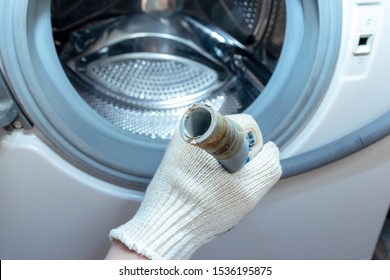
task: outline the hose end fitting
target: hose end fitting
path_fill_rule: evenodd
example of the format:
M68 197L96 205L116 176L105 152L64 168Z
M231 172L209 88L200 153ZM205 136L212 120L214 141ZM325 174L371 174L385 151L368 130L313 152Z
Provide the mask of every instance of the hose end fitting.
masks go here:
M236 172L242 168L249 159L249 144L241 128L237 123L214 110L212 107L206 104L193 104L184 114L180 123L180 132L182 137L186 142L203 149L210 154L215 157L226 170L232 173Z

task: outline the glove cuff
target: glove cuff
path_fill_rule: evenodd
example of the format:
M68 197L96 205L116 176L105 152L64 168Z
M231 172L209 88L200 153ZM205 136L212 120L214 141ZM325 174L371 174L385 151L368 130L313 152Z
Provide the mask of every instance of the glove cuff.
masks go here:
M134 217L125 224L111 231L109 235L111 240L112 238L119 240L130 249L150 259L160 260L169 259L189 259L196 250L202 245L208 242L207 233L200 232L191 221L196 219L197 210L190 207L191 204L186 204L181 201L181 197L169 201L165 201L165 208L159 208L157 204L154 209L142 206Z

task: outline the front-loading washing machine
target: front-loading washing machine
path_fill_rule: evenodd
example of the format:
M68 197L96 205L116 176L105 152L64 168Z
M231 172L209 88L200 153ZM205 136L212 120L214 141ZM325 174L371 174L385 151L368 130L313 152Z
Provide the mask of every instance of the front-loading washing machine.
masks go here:
M388 210L390 201L390 112L389 82L386 69L390 61L390 40L385 31L390 25L390 2L382 0L324 1L320 0L222 0L218 1L188 0L102 0L98 1L80 0L31 0L9 1L1 0L0 5L0 58L1 65L0 100L0 258L5 259L102 259L109 248L108 231L131 218L139 206L145 190L161 159L167 144L184 111L194 102L205 102L224 114L249 113L258 121L266 141L273 140L281 149L283 178L242 222L223 236L204 246L194 255L194 259L367 259L371 258Z

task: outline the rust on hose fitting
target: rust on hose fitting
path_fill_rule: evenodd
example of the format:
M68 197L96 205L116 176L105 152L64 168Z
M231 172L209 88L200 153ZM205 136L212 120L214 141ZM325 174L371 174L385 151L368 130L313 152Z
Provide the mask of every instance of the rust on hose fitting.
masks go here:
M242 132L241 128L238 124L214 110L212 107L206 104L194 104L185 112L180 124L180 132L183 139L189 143L203 149L207 152L212 155L230 172L235 172L242 168L248 160L249 148L248 143L245 136Z

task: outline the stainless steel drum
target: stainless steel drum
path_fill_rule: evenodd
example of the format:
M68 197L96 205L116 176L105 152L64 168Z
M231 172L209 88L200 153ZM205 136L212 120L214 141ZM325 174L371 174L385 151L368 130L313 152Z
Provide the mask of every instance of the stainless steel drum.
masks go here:
M263 90L274 70L281 52L284 35L285 21L285 9L283 1L262 0L188 1L181 0L165 1L100 1L96 6L87 1L58 1L53 1L52 14L54 35L61 60L70 79L82 98L102 116L115 125L133 134L145 135L154 138L170 138L181 116L188 106L196 102L206 102L224 114L241 113Z

